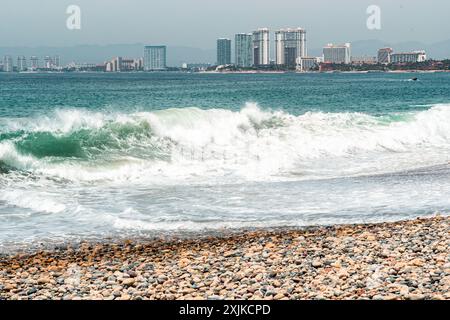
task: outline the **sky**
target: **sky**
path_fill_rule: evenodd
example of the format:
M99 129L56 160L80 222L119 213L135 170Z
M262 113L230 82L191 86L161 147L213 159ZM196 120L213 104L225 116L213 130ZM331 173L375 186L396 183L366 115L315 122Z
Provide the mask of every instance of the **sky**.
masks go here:
M260 27L267 27L273 30L288 27L303 27L308 31L309 47L321 47L328 43L335 43L374 39L392 42L420 41L426 44L450 39L450 20L447 15L450 10L450 1L444 0L328 0L170 0L1 0L0 11L0 47L23 46L71 46L83 44L118 44L139 43L194 47L206 49L214 48L216 39L222 37L232 38L235 33L250 32ZM65 22L69 16L66 12L68 5L78 5L81 10L81 30L68 30ZM365 24L369 16L366 12L369 5L378 5L381 10L381 30L369 30Z

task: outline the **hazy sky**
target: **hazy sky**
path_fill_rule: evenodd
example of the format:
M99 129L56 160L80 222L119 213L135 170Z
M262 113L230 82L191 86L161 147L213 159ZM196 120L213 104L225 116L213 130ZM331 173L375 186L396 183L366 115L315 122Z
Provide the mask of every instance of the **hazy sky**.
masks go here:
M214 48L216 37L230 37L239 32L249 32L259 27L269 27L272 31L278 28L299 26L307 29L309 47L320 47L329 42L342 42L371 39L377 39L389 42L418 41L429 43L450 39L450 20L448 16L450 9L450 1L444 0L295 0L116 0L1 0L0 9L0 47L9 46L55 46L85 44L106 44L129 43L165 44L175 46L190 46L202 48ZM82 30L70 31L66 28L66 8L74 3L82 9ZM381 7L382 30L378 31L369 31L366 26L367 15L366 10L368 6L374 4Z

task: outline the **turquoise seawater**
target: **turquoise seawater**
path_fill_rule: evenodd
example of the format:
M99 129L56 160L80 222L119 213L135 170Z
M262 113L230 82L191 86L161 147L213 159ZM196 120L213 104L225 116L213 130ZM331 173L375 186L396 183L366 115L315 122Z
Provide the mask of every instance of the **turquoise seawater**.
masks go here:
M186 74L182 73L126 74L0 74L0 252L69 241L169 234L195 234L226 229L388 221L449 212L450 171L450 73L422 74Z

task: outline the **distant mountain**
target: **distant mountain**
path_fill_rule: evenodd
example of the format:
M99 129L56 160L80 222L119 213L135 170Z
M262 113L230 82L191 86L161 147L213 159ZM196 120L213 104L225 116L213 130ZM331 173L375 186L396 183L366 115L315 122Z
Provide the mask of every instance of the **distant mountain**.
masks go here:
M0 47L0 58L7 54L16 57L22 54L28 58L31 56L38 56L41 60L46 56L60 55L62 65L72 62L83 63L101 63L118 56L133 58L142 57L144 44L129 44L99 45L81 45L69 47ZM176 46L168 46L167 51L168 66L181 66L183 62L192 63L212 63L216 60L215 55L215 50L207 50L196 48Z
M378 49L385 47L391 47L392 45L386 42L385 42L378 40L363 40L359 41L356 41L352 42L352 55L355 56L376 56L377 54Z
M450 58L450 39L445 41L439 42L434 44L432 50L433 54L438 58L442 58L440 59L446 58Z

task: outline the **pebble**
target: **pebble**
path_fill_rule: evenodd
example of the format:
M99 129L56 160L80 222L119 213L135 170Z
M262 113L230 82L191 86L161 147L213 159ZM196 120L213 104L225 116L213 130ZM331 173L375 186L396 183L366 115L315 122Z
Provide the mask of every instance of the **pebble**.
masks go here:
M324 264L319 260L314 260L312 263L312 265L313 267L318 268L322 266Z
M125 278L122 282L123 285L126 286L133 286L135 283L135 279L133 278Z
M51 282L50 278L48 277L42 277L38 279L37 282L39 284L46 284Z

